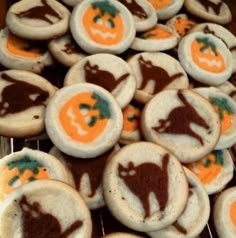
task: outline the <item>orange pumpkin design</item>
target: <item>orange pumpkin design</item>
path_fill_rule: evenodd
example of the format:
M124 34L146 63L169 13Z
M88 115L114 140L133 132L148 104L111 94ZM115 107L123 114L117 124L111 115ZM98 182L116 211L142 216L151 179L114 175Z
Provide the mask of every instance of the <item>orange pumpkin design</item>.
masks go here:
M232 222L235 227L236 227L236 201L235 201L231 204L230 211L230 217Z
M160 10L166 7L172 3L172 0L148 0L153 6L156 10Z
M187 167L195 174L196 174L203 184L210 184L220 173L221 172L224 161L223 156L223 151L217 150L209 154L205 159L192 163L188 164Z
M123 19L121 18L120 11L109 1L105 0L105 1L96 2L92 3L90 7L86 10L83 16L83 24L87 33L91 39L97 43L104 45L114 45L119 43L122 41L124 34L124 28Z
M82 143L89 143L95 140L105 129L111 116L111 113L109 103L103 98L99 95L95 93L89 92L82 92L72 97L64 104L59 113L59 118L62 126L66 133L74 140L76 140Z
M29 45L31 44L27 41L17 37L10 33L8 35L6 47L9 52L14 55L27 58L37 58L41 56L43 52L41 52L40 48L36 48Z
M123 111L124 124L123 125L123 131L133 132L139 128L139 119L141 115L141 111L138 108L131 105L128 105Z
M190 20L186 18L177 18L174 24L174 26L176 30L177 33L181 36L182 36L186 35L189 30L196 24L195 22Z
M0 177L0 183L1 187L0 192L0 200L4 199L8 194L15 190L15 188L20 186L31 181L41 179L47 179L50 177L47 171L42 164L35 160L30 159L28 156L26 156L22 158L22 159L10 162L1 172Z
M195 64L202 69L212 73L219 73L223 72L226 68L224 58L220 52L217 48L214 42L212 41L207 37L203 37L201 38L199 37L194 40L191 45L191 52L192 58Z
M172 32L169 31L165 28L161 27L157 25L158 26L156 26L150 30L146 32L141 34L138 36L139 38L148 39L152 39L156 40L161 39L165 39L169 38L173 35Z

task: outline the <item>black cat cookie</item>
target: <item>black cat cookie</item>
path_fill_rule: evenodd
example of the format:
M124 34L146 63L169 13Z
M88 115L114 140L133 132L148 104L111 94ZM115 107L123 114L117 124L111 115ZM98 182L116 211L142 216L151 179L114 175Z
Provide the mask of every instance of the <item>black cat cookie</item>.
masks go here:
M123 147L109 160L105 168L103 176L103 185L106 204L113 215L123 224L137 231L152 231L160 229L173 223L182 212L186 204L188 193L188 184L183 170L181 165L177 159L165 149L155 144L148 142L137 142Z

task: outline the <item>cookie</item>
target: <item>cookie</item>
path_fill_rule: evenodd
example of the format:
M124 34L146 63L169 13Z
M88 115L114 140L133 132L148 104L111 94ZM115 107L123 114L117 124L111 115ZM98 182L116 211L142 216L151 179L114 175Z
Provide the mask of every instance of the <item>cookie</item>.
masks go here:
M140 125L141 109L137 106L134 104L129 104L128 106L123 109L123 128L120 136L119 143L123 144L127 144L140 141L141 139Z
M124 60L117 56L110 54L103 54L101 53L88 56L81 60L71 68L67 73L64 80L64 85L70 85L76 83L83 83L85 82L95 84L104 88L112 94L115 98L119 104L122 109L129 104L133 97L136 89L136 80L130 67Z
M188 74L196 80L206 84L214 86L219 85L223 83L229 79L232 73L232 54L226 46L220 39L215 36L211 34L207 34L200 32L195 32L187 35L180 41L178 48L178 56L181 63L184 68Z
M92 231L92 223L90 213L84 201L77 191L65 183L53 180L38 180L24 185L10 194L0 205L0 237L5 238L22 237L26 238L37 237L77 237L90 238Z
M188 184L183 170L181 165L177 159L165 149L155 144L148 142L137 142L123 147L109 160L105 168L103 176L103 184L105 201L107 206L115 218L128 227L138 231L151 231L160 229L173 223L183 211L187 202L188 192Z
M59 35L63 35L67 31L69 27L69 18L70 14L69 10L65 7L59 2L54 0L23 0L12 5L9 9L6 18L6 23L9 28L11 32L20 37L32 40L47 40Z
M135 25L133 17L129 10L122 4L118 1L104 0L86 0L88 1L83 1L74 8L70 20L70 29L73 36L76 42L80 45L82 49L91 54L96 53L108 53L119 54L123 52L128 49L134 39L136 30L135 29Z
M23 150L8 155L3 157L0 161L0 200L2 201L4 198L18 187L35 180L46 179L50 179L59 180L69 184L72 184L64 167L56 158L44 152L26 148L21 149Z
M210 153L206 156L198 161L186 165L200 180L204 186L206 190L209 195L222 191L229 181L233 178L234 168L233 160L230 153L227 149L223 150L215 150Z
M85 158L90 158L98 156L107 151L115 145L119 138L122 128L123 122L121 109L112 95L107 91L99 86L87 83L81 83L68 86L58 90L50 101L46 109L45 118L46 131L54 144L56 146L63 152L74 157Z
M103 207L105 204L103 196L102 185L102 177L104 168L107 161L112 155L114 153L119 149L118 145L101 155L91 159L87 160L82 159L70 156L65 154L59 150L55 146L51 149L50 153L60 160L65 166L71 178L72 179L77 190L81 195L85 201L89 209L95 209Z
M191 30L191 32L202 32L206 34L212 34L222 40L226 45L230 51L232 55L233 61L233 72L235 72L236 70L236 39L235 35L231 33L228 29L218 24L212 23L202 23L194 26Z
M38 46L31 41L24 40L16 36L9 32L8 28L0 30L0 63L7 68L12 69L16 69L29 71L39 73L43 70L45 66L53 65L53 61L48 51L46 46Z
M157 12L158 19L162 20L166 20L172 17L182 8L184 1L185 0L172 0L174 1L168 0L163 0L159 1L153 0L148 0L154 7L156 10L156 14Z
M218 86L217 87L219 90L228 95L236 102L236 90L235 86L231 83L227 81L225 83Z
M165 53L157 52L145 52L136 54L127 61L131 67L136 78L137 84L137 89L135 93L134 97L137 101L141 103L145 103L151 99L154 95L161 91L165 89L175 88L179 89L180 88L188 88L189 84L187 75L182 67L178 61L174 58L170 56Z
M133 15L135 24L136 31L139 32L145 31L151 28L156 24L158 19L154 7L148 1L144 0L130 0L132 1L126 0L118 0L124 5L126 6L131 13Z
M129 233L119 232L114 232L116 233L111 233L102 237L103 238L141 238L143 237L139 236Z
M217 198L214 205L213 212L213 216L215 228L219 238L226 238L224 237L230 238L234 238L236 235L236 216L235 218L236 212L236 187L232 187L225 190L217 197Z
M62 0L62 2L66 5L70 7L73 7L82 2L82 0Z
M220 0L186 0L184 3L185 8L192 14L207 21L215 22L216 23L221 24L225 24L229 23L232 19L232 15L230 10L228 6L224 1Z
M51 40L48 45L48 48L51 53L55 59L65 66L70 67L77 63L79 61L87 55L78 45L73 39L71 35L70 34L66 34L56 39Z
M218 142L220 134L220 123L219 118L213 107L206 99L190 90L176 90L165 90L159 93L150 100L143 109L141 120L141 128L146 140L154 142L163 146L170 150L181 162L186 163L198 160L213 150Z
M161 51L168 50L173 48L177 45L178 41L177 35L175 33L171 28L165 25L161 24L156 24L155 26L147 31L137 34L133 42L130 47L132 49L139 51Z
M0 72L0 90L1 94L0 109L0 134L5 136L12 137L26 137L36 135L42 132L44 128L44 117L45 107L52 96L55 92L56 88L45 79L38 75L30 72L19 70L8 70Z
M214 107L219 117L221 125L221 132L219 140L215 148L216 149L222 149L229 148L235 144L236 142L236 104L230 97L223 93L219 90L213 87L204 87L200 88L195 88L194 91L198 93L210 101L210 102Z
M183 212L174 223L170 226L166 227L163 229L148 233L149 236L153 238L163 237L168 238L189 238L196 237L202 232L208 221L210 213L210 203L208 195L204 187L201 183L199 179L190 171L186 168L184 168L189 185L189 192L188 197L187 204Z

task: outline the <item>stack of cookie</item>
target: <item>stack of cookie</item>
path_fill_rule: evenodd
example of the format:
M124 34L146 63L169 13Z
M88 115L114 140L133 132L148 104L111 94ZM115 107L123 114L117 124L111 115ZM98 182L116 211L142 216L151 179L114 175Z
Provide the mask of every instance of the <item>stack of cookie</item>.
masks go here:
M236 193L234 187L227 189L211 204L209 197L225 189L233 178L234 166L231 149L236 143L236 90L233 82L236 71L236 37L229 25L233 17L229 6L222 0L162 0L61 0L20 0L11 5L5 14L0 14L5 23L0 33L0 135L13 141L20 140L24 141L35 140L40 144L42 139L47 140L52 147L50 151L42 148L43 151L24 148L0 159L0 238L21 237L25 238L62 237L128 237L195 238L202 233L212 215L217 235L221 238L236 237ZM104 207L108 208L113 217L127 228L110 234L105 231L98 235L93 228L91 211Z

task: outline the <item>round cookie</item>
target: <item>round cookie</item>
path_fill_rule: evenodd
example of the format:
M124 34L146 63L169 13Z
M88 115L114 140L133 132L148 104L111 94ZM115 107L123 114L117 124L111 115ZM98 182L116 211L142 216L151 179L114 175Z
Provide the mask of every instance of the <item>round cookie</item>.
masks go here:
M41 151L24 148L22 150L8 155L3 157L0 161L0 200L2 201L4 198L18 187L35 180L46 179L50 179L59 180L69 184L73 184L69 177L63 165L53 156Z
M209 195L222 191L229 181L233 178L234 168L234 164L231 155L229 151L225 149L226 150L215 150L210 153L202 159L200 160L186 165L200 180L204 186L206 190Z
M148 1L144 0L119 0L122 4L126 6L133 16L134 17L135 27L137 32L140 32L145 31L151 28L156 24L158 19L154 7Z
M207 34L200 32L195 32L189 34L182 38L179 44L178 49L178 56L180 61L186 72L196 80L209 85L219 85L223 83L229 79L232 73L232 54L226 46L220 39L215 36L211 34Z
M213 216L215 228L219 237L220 238L234 238L236 235L236 217L235 219L236 211L236 187L232 187L223 191L217 198L214 205L213 212Z
M208 221L210 213L210 203L208 195L204 187L199 180L191 171L186 168L184 168L189 185L189 193L188 197L187 204L183 212L173 224L160 230L148 233L152 238L156 238L160 237L164 238L190 238L197 237L202 231L206 225Z
M75 185L76 189L84 199L89 209L96 209L104 206L105 204L103 196L102 185L101 186L102 181L102 177L104 168L107 161L112 155L114 153L120 148L117 144L116 146L103 154L94 158L87 160L82 159L70 156L65 154L59 150L54 146L50 151L50 153L60 160L66 167L71 179Z
M228 95L236 102L236 87L231 83L227 81L225 83L218 86L217 87L219 90Z
M70 85L76 83L86 83L84 82L95 84L104 88L112 94L115 98L119 104L122 109L129 104L133 97L136 89L136 80L130 67L124 60L117 56L110 54L103 54L101 53L88 56L81 60L71 68L67 73L64 80L64 85Z
M184 3L185 8L192 14L207 21L210 21L221 24L225 24L229 23L232 19L232 15L230 10L228 6L224 1L220 0L185 0Z
M220 134L220 122L218 116L213 107L207 100L198 94L190 90L186 90L165 90L159 93L148 102L144 108L141 119L141 128L145 138L149 141L154 142L163 146L170 150L181 162L186 163L198 160L213 150L218 141Z
M56 59L62 64L68 67L70 67L77 63L80 60L86 56L88 55L78 46L78 45L73 39L71 35L70 34L66 34L56 39L51 40L48 45L49 50L55 59Z
M67 31L69 27L69 18L70 14L69 10L65 7L59 2L54 0L22 0L12 5L9 9L6 18L6 23L9 28L11 32L20 37L32 40L47 40L59 35L63 35Z
M165 25L161 24L157 24L152 28L148 30L148 31L137 34L133 42L130 47L132 49L139 51L162 51L174 48L178 43L178 39L176 33L169 27Z
M118 1L104 0L86 0L88 1L83 1L79 4L73 9L70 21L70 29L74 39L81 47L83 49L89 53L108 53L119 54L123 52L128 49L134 39L136 30L135 29L135 25L133 17L129 10L122 4Z
M155 144L148 142L137 142L123 147L109 160L105 168L103 176L103 180L104 198L109 209L115 218L128 227L138 231L151 231L160 229L173 223L182 212L186 205L188 194L188 184L182 167L178 160L165 149Z
M166 20L174 16L182 7L184 3L184 0L163 0L159 1L153 0L148 0L154 7L156 10L156 14L157 12L158 19L162 20Z
M92 222L90 213L84 201L77 191L67 184L53 180L38 180L24 185L9 195L0 205L0 237L5 238L22 237L26 238L37 237L71 237L75 238L77 237L90 238L92 231Z
M236 104L231 98L231 97L222 92L216 88L212 87L204 87L200 88L195 88L194 91L196 92L207 99L213 106L218 114L220 120L221 126L221 132L219 140L216 146L215 145L215 149L222 149L229 148L235 144L236 142Z
M229 49L232 55L233 61L233 72L235 72L236 70L236 39L235 35L231 33L228 29L218 24L212 23L202 23L194 26L191 30L191 32L202 32L206 34L212 34L222 40L226 45Z
M42 132L44 128L44 117L45 107L52 96L55 92L56 88L45 79L38 75L30 72L19 70L8 70L0 72L0 92L1 96L0 107L0 134L5 136L12 137L24 137L36 135Z
M114 232L116 233L111 233L102 237L103 238L141 238L143 237L139 236L129 233L119 232Z
M81 83L68 86L58 90L50 101L46 109L45 118L45 123L47 132L54 145L58 147L63 152L72 156L82 158L90 158L95 157L109 150L119 139L123 124L122 113L118 104L112 95L107 91L99 86L87 83Z
M135 93L134 97L138 102L145 103L151 99L154 95L161 91L165 89L176 88L178 89L183 88L188 88L189 84L187 75L182 67L178 61L174 58L164 53L158 52L145 52L136 54L127 61L131 67L136 78L137 84L137 89Z
M33 42L22 39L17 37L9 32L8 28L0 30L0 63L7 68L12 69L16 69L29 71L37 73L41 72L45 66L50 66L53 62L52 58L49 53L46 46L37 46Z

